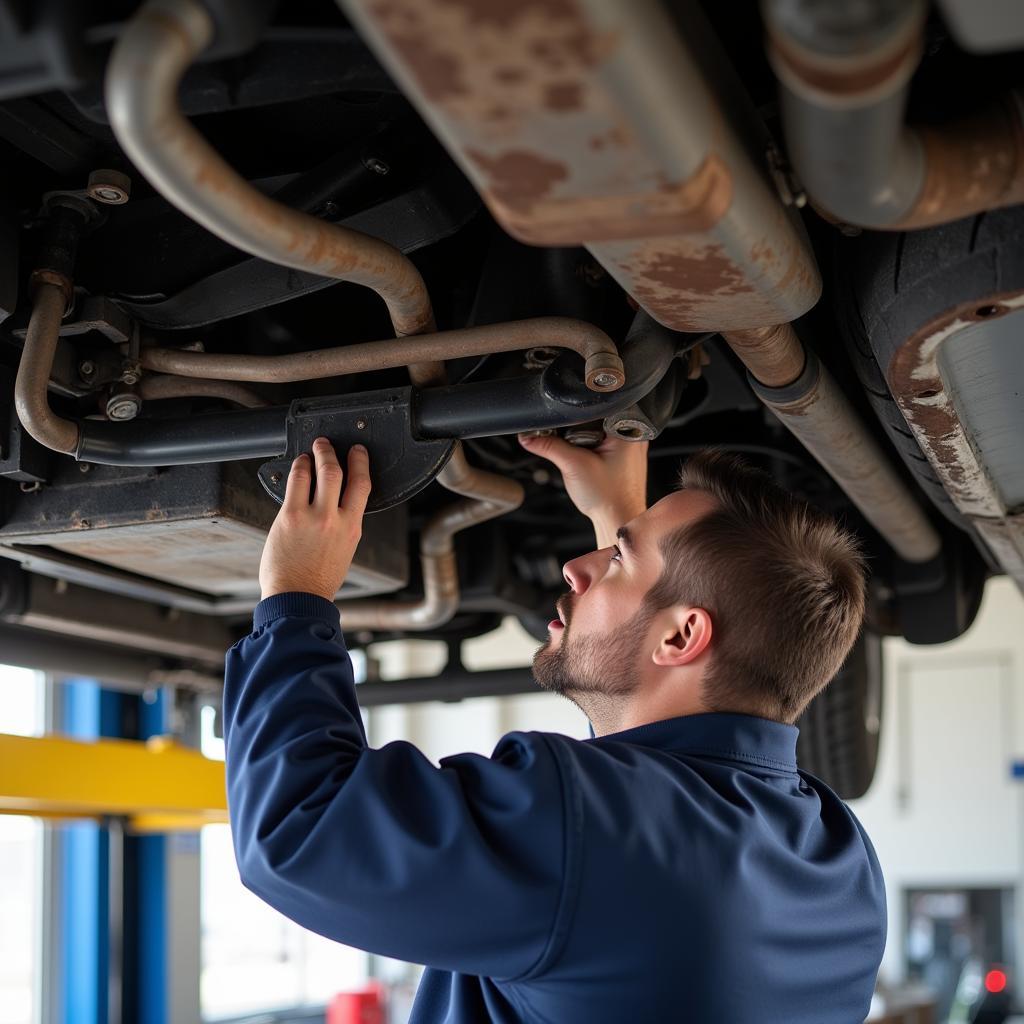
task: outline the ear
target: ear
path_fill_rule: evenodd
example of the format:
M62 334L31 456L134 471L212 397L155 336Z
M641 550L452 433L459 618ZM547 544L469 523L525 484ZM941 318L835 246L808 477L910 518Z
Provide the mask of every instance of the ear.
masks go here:
M712 637L712 624L710 614L704 608L679 606L670 610L672 616L669 626L658 636L658 644L652 656L653 662L664 667L680 667L691 663L707 649Z

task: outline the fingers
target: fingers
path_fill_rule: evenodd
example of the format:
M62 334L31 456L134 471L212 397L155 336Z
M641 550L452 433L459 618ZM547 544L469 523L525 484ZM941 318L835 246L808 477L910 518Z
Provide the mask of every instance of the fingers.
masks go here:
M368 451L361 445L356 445L349 450L347 462L347 483L341 507L344 511L361 518L364 513L371 489Z
M313 504L320 510L337 509L340 497L343 478L343 473L334 448L328 439L320 437L313 442L313 454L316 470L316 487Z
M290 511L308 507L309 503L309 492L311 475L309 455L303 453L294 460L286 482L286 491L282 507Z
M520 444L531 453L549 460L564 473L578 467L590 453L584 449L573 446L561 438L553 435L549 436L526 435L520 434L518 438Z

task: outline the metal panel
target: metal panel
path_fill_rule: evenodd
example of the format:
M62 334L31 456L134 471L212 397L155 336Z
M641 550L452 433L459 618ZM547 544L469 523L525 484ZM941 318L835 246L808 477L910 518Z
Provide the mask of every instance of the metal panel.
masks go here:
M898 349L886 370L887 383L920 447L957 509L971 522L1004 569L1024 591L1024 512L1015 497L1021 494L1020 447L1020 410L1021 362L1012 350L1024 312L1024 293L999 293L958 305L916 332ZM943 350L963 334L967 339L954 345L948 357ZM1007 318L1006 327L994 328L998 318Z
M261 488L252 464L236 463L146 468L90 466L87 474L69 460L63 460L50 485L36 492L16 495L6 521L0 529L0 552L37 571L185 609L230 614L249 611L259 599L258 568L263 545L278 508ZM392 592L404 585L408 577L405 507L400 507L369 517L341 597Z
M663 324L677 330L733 329L790 321L807 311L820 295L820 280L811 250L796 217L784 209L769 178L767 140L743 126L743 143L734 125L743 118L722 109L718 98L742 94L734 79L710 88L697 57L712 55L718 77L729 77L726 62L714 53L714 41L693 5L679 5L685 34L656 0L550 0L482 2L475 0L388 0L371 4L341 0L346 11L478 189L497 220L517 239L540 246L585 244L626 291Z

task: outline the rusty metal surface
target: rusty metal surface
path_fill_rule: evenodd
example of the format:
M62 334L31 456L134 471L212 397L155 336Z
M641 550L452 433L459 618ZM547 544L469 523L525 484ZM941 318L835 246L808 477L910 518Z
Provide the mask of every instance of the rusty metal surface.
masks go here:
M970 117L957 120L940 128L922 127L916 129L925 153L925 180L917 201L907 216L892 226L903 229L920 228L944 223L983 211L1013 205L1024 201L1024 125L1018 98L1010 94Z
M805 38L797 39L800 23L785 20L791 6L779 0L764 3L769 58L782 86L782 109L789 153L801 180L823 213L838 222L884 230L909 230L932 226L1024 201L1024 120L1018 95L1012 93L965 118L940 126L908 126L904 120L909 82L921 56L927 8L921 0L885 8L876 25L889 26L868 44L857 45L856 25L863 9L851 4L833 25L804 31ZM849 42L837 43L844 16L850 19Z
M204 464L162 468L128 469L95 465L85 475L75 463L65 462L44 490L16 496L0 529L0 554L20 561L26 568L167 606L214 615L245 614L259 599L258 569L260 554L277 508L265 495L250 463ZM404 586L408 578L408 558L403 540L406 530L406 509L402 507L368 518L342 597L387 593Z
M834 53L802 45L780 26L772 16L773 4L767 3L766 42L770 61L778 74L799 87L819 93L823 100L839 103L841 97L899 88L909 80L921 57L923 48L921 35L926 11L923 4L907 4L900 18L903 22L878 39L877 46L847 53Z
M112 128L125 152L161 195L208 230L244 251L279 264L366 286L378 293L387 304L397 335L415 334L433 329L433 315L421 274L408 259L388 243L288 208L258 192L226 163L179 112L176 93L181 76L212 40L214 22L201 4L192 0L149 0L130 20L115 46L107 71L106 100Z
M196 378L187 378L171 375L153 374L143 377L138 386L138 392L143 400L157 400L182 397L212 397L225 399L241 406L251 408L268 407L271 403L248 388L230 381Z
M677 330L744 328L792 320L809 309L820 295L820 280L811 250L795 217L781 206L764 166L755 166L721 110L674 23L656 0L610 3L599 0L382 0L368 3L341 0L347 12L479 190L494 215L507 231L528 244L586 245L625 290L663 324ZM687 6L685 17L700 17Z
M37 280L33 294L31 316L18 369L15 387L15 406L19 420L27 432L37 441L50 449L67 454L74 454L77 449L79 434L77 424L54 414L48 403L48 383L57 347L60 326L66 303L66 290L59 281Z
M939 354L943 344L959 332L979 322L1024 308L1024 292L995 293L957 306L928 323L904 342L885 370L888 385L918 443L957 509L972 523L991 548L998 560L1024 590L1024 515L1018 510L1006 508L957 412L955 404L940 371Z
M827 369L808 355L790 323L774 327L738 332L723 332L723 337L759 384L754 391L827 471L887 542L907 561L926 561L939 552L941 541L919 505L892 468L886 453L881 450Z
M572 349L586 361L585 374L588 387L596 391L614 391L621 387L625 378L616 346L602 330L583 321L562 317L542 317L528 320L473 327L406 338L389 339L277 356L209 353L167 348L143 348L139 356L143 367L165 373L222 380L241 380L257 382L286 382L315 379L409 365L440 362L447 359L521 350L539 346ZM418 385L437 382L434 373L414 373Z
M790 323L775 326L725 332L723 337L757 381L771 388L784 387L794 382L802 374L806 360L803 347Z
M792 402L767 402L785 425L820 462L869 521L901 557L910 562L925 562L936 556L941 548L941 540L919 504L893 469L890 458L876 443L835 381L825 368L821 367L816 386L804 396Z

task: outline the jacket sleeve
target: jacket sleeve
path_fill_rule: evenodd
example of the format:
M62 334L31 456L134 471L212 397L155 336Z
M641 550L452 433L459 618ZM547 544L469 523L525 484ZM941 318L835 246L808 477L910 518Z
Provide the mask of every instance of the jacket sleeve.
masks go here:
M507 980L540 973L556 954L567 924L578 838L566 822L568 776L554 738L540 733L511 733L501 739L491 758L467 753L447 758L437 768L411 744L396 741L376 750L368 747L336 605L315 595L288 592L265 599L254 610L254 631L231 647L226 658L224 706L228 803L235 852L243 884L285 915L321 935L376 953L451 970Z

